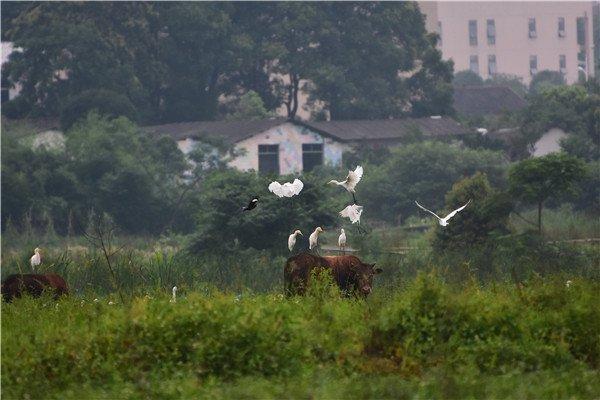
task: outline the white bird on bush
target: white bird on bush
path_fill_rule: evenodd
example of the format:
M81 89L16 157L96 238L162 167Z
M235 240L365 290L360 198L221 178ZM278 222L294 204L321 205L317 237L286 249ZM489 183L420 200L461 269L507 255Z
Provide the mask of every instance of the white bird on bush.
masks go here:
M321 227L317 227L314 231L309 237L309 249L311 249L311 250L316 247L317 247L318 243L318 237L319 233L323 232L323 230Z
M288 182L284 183L283 185L276 181L270 183L268 187L269 191L281 198L284 197L292 197L299 194L303 188L304 185L303 182L296 178L292 183Z
M427 209L422 206L416 201L415 202L418 207L427 212L428 212L433 215L438 219L440 225L444 227L448 225L448 221L467 206L471 201L470 199L465 205L453 211L447 215L443 218L440 217L436 214L430 210Z
M177 286L173 286L172 291L172 297L170 301L171 302L173 303L176 302L176 294L178 290Z
M347 176L345 180L340 182L341 181L333 180L329 181L328 184L333 184L344 187L347 191L351 193L353 197L354 203L356 203L355 194L355 188L358 183L361 179L363 175L363 166L357 166L354 171L349 171Z
M341 250L345 252L346 242L346 235L344 230L343 228L339 231L341 232L338 238L338 246L339 246Z
M567 289L570 288L570 287L572 283L572 282L571 280L567 280L565 285Z
M301 231L300 230L296 230L289 236L288 241L288 247L290 252L292 251L296 243L296 237L299 233L299 235L303 235Z
M355 205L357 204L353 204L348 206L341 211L339 212L340 216L347 218L349 218L353 224L358 222L360 225L360 221L361 215L363 211L363 206Z
M32 269L35 273L35 267L39 266L41 263L41 249L36 247L34 250L34 254L30 259L30 264L32 268Z

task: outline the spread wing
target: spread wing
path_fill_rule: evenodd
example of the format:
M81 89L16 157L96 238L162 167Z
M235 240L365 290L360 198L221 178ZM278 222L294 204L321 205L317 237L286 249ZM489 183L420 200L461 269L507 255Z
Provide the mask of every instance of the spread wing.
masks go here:
M428 209L427 209L422 206L416 201L415 200L416 205L423 210L427 212L428 212L433 215L437 218L441 220L441 218L436 214L432 211Z
M354 204L348 206L341 211L339 212L340 216L350 219L352 223L360 222L360 218L363 210L363 206L358 206Z
M459 212L463 210L471 201L471 198L466 204L459 208L453 211L446 216L445 219L448 220L454 216Z
M284 189L282 185L275 181L268 185L268 187L269 191L273 193L279 197L283 197L284 195Z
M361 179L363 175L363 167L358 165L354 171L349 171L348 175L346 179L346 182L349 187L354 188L358 183Z
M294 195L298 195L301 191L302 190L304 185L303 182L298 179L295 179L292 184L293 189L293 193Z

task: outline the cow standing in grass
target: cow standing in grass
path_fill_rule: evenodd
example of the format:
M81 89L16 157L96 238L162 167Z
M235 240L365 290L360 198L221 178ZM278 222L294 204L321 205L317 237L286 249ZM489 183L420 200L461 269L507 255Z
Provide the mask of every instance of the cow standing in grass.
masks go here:
M374 275L383 271L379 268L375 268L375 264L368 264L364 263L358 258L352 255L320 257L309 253L302 253L288 259L285 265L284 272L285 295L304 294L308 286L312 270L316 268L321 268L330 270L333 278L341 290L347 293L353 292L364 297L368 296L372 290L372 283Z
M15 274L7 277L2 284L1 291L4 301L11 302L13 298L21 297L25 292L33 297L40 297L44 291L48 290L54 293L54 298L57 299L61 296L69 293L68 287L64 279L59 275L51 273L45 274Z

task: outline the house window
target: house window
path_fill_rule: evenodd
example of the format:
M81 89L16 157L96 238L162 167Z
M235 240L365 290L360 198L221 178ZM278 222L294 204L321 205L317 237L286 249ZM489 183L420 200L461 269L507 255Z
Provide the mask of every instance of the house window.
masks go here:
M561 38L565 37L565 18L563 17L559 17L558 20L558 37Z
M489 45L494 45L496 37L495 22L493 19L488 19L487 22L487 41Z
M438 45L441 46L442 46L442 22L440 21L438 21L438 28L437 26L438 33L437 31L439 38Z
M475 20L469 20L468 24L469 32L469 41L470 45L475 46L477 45L477 21Z
M315 167L323 164L323 144L302 144L303 170L307 172L312 170Z
M566 56L564 55L559 55L559 70L562 74L566 74Z
M535 55L531 55L530 58L529 63L530 71L530 75L534 76L537 72L537 56Z
M495 75L497 73L496 56L494 55L488 55L488 74L491 76Z
M581 46L585 46L585 18L583 17L578 17L576 21L577 31L577 44Z
M585 50L580 50L582 51L579 51L577 56L578 64L578 68L586 69L587 62L586 58L586 54Z
M537 37L536 26L536 22L535 18L529 18L528 26L529 32L529 38L535 38Z
M478 57L477 55L471 55L469 61L469 69L473 72L479 74L479 70Z
M259 173L272 173L279 174L279 145L258 145L259 169Z

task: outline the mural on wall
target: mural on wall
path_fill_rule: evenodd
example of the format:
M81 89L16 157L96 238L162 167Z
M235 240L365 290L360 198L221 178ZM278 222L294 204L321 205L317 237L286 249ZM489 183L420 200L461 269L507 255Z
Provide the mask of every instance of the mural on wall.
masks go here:
M303 170L302 159L302 144L323 144L323 160L324 164L334 166L340 166L342 161L342 153L348 148L345 144L323 136L316 132L305 127L290 123L285 123L239 142L236 146L237 149L244 149L245 153L231 162L230 165L242 170L258 170L258 145L266 145L275 144L279 145L279 168L281 174L288 174L301 172Z

